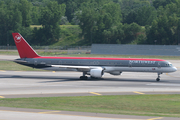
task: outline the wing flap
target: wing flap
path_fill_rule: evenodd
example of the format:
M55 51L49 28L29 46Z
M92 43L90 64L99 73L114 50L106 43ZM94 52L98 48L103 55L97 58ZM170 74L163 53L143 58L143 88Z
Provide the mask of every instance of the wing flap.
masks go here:
M88 66L74 66L62 65L50 65L53 67L66 68L77 68L86 69L90 69L90 67Z
M88 66L75 66L61 65L50 65L53 67L63 68L72 69L77 69L79 71L89 71L91 68Z

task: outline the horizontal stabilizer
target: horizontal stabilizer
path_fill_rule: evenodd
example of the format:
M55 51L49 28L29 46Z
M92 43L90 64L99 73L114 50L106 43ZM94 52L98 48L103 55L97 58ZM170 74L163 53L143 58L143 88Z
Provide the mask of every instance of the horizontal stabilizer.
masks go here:
M27 63L27 61L19 60L13 60L13 62L22 63Z

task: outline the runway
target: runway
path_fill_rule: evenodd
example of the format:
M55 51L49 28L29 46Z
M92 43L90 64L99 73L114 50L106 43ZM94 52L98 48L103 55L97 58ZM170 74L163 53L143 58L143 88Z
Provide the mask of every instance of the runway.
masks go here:
M12 97L10 96L16 97L15 95L23 97L22 95L26 95L25 96L34 94L35 95L40 94L37 97L48 94L56 96L58 94L67 94L67 92L70 96L73 94L85 94L86 92L86 95L93 93L91 92L98 93L105 95L112 95L110 94L119 95L128 93L141 92L148 92L152 94L154 94L157 92L164 93L168 92L173 92L178 93L180 90L180 72L178 69L178 71L174 73L164 74L161 75L161 80L160 82L156 82L156 80L157 74L153 73L124 73L120 76L114 76L107 74L104 75L102 79L96 80L79 80L79 76L82 74L78 72L35 72L27 71L29 72L17 71L0 71L0 96L5 96Z
M79 76L83 73L75 72L37 72L27 71L29 72L21 71L6 71L0 70L0 99L7 98L32 97L42 97L65 96L81 96L104 95L127 95L134 94L132 95L141 94L180 94L180 70L174 73L164 74L161 75L161 81L156 83L157 74L153 73L124 73L120 76L114 76L107 74L104 75L102 79L96 80L90 80L92 79L84 80L79 80ZM57 119L61 118L63 116L64 120L70 120L72 117L72 113L66 114L62 112L54 114L54 112L45 114L45 118L39 113L40 111L34 113L33 111L23 113L28 110L20 110L16 111L12 108L4 108L0 107L0 116L5 116L0 118L1 119L12 119L5 115L7 114L11 114L19 120L18 114L22 114L26 116L30 115L39 116L38 119L44 119L50 117ZM152 118L159 118L157 117L135 117L129 116L107 117L103 118L103 114L98 117L94 115L85 115L85 116L73 113L73 118L80 119L95 119L99 120L104 119L140 119L153 120ZM175 67L180 68L180 62L176 60L171 61ZM168 120L169 118L160 118L158 119ZM176 120L176 118L170 118L172 119Z

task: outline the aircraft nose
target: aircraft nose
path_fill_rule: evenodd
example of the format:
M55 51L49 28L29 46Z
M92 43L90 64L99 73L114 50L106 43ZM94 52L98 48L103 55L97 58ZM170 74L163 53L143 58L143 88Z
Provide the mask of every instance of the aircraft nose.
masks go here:
M176 67L172 67L172 71L174 72L178 70L177 69Z

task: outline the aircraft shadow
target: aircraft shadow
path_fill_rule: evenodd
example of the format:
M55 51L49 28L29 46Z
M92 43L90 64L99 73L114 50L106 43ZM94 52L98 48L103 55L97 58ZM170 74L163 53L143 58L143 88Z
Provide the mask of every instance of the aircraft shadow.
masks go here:
M147 83L151 82L152 84L152 82L157 83L157 81L155 80L151 80L141 79L143 80L135 79L127 79L121 78L113 79L115 78L111 79L103 78L105 79L90 79L86 80L74 79L69 79L59 80L49 81L45 81L42 83L53 82L62 82L77 81L95 81L93 82L99 81L103 81L101 82L105 81L120 82L138 82L141 83L139 82L143 83L141 82L146 83ZM170 82L166 80L163 80L158 82L158 84L159 82L164 83L168 83Z
M28 79L37 80L38 79L43 81L38 83L40 83L61 82L77 81L110 81L114 82L112 81L117 82L142 82L146 83L153 82L157 83L157 82L153 77L152 80L148 79L137 79L139 78L132 79L126 78L128 79L122 78L109 78L93 79L89 78L86 80L80 80L79 77L72 77L66 76L68 77L57 76L59 77L55 76L38 76L22 75L2 75L1 74L0 79L3 78L13 78L24 79ZM163 80L159 81L159 82L164 83L170 83L168 82L174 83L171 81L161 79ZM49 81L46 81L47 80Z

